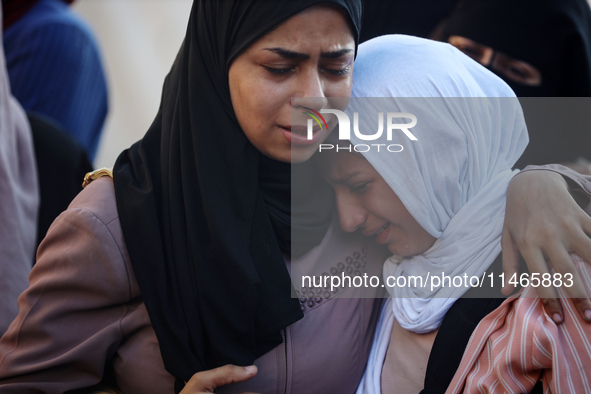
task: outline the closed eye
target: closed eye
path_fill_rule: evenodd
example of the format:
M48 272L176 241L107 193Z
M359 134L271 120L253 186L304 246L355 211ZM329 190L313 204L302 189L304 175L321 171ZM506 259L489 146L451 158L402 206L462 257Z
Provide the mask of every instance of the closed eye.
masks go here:
M367 191L369 186L370 182L364 182L362 183L350 186L349 189L351 193L360 194L362 194Z
M282 75L287 74L294 71L296 67L278 68L276 67L262 66L264 69L273 74L278 75Z
M328 73L335 76L343 76L348 74L350 70L349 67L347 67L340 69L335 69L327 68L323 69Z

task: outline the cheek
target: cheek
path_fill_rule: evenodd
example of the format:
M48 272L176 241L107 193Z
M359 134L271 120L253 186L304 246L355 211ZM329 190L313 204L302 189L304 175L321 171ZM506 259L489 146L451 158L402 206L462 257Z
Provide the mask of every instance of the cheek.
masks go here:
M417 223L417 228L415 233L413 237L415 241L415 244L417 249L417 253L423 253L429 249L434 243L436 239L428 233L421 227Z
M329 85L328 89L326 89L325 93L326 97L350 97L351 95L353 78L352 80L352 72L349 77L338 82L333 83Z
M276 121L280 114L280 110L285 104L289 105L290 97L288 90L280 85L261 81L253 84L244 84L240 89L240 103L242 106L239 110L246 115L252 117L257 116L256 124L263 125L272 121Z
M248 137L260 129L268 118L268 104L267 95L255 86L250 86L253 84L242 82L238 82L233 85L231 89L231 94L232 104L238 121L241 127Z
M341 89L341 93L338 97L349 97L351 96L353 81L353 77L354 63L350 63L352 64L349 66L350 70L347 78L343 81L343 86L339 89Z
M232 103L236 117L240 125L244 132L248 134L248 130L252 127L251 123L256 119L251 108L250 108L253 103L250 101L248 95L243 94L243 92L240 86L234 86L231 90L231 97Z

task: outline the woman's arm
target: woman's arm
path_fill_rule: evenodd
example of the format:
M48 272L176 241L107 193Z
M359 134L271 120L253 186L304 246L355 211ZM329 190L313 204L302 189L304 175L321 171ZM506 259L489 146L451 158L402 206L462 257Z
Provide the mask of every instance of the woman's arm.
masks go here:
M128 311L127 304L131 298L129 279L122 253L109 228L104 222L87 210L71 208L62 214L51 227L39 250L38 260L30 275L30 287L18 298L19 314L0 341L0 393L31 392L61 393L71 390L95 385L102 380L106 365L113 356L123 336L120 323Z
M581 317L587 322L591 322L591 302L582 282L579 274L569 257L569 253L577 253L586 261L591 261L591 218L588 213L591 184L591 177L581 175L563 166L558 165L530 166L512 179L508 189L506 215L502 240L502 248L505 277L510 277L515 273L519 274L519 254L523 257L527 264L530 272L546 273L553 269L559 274L572 273L574 286L565 289L572 298ZM537 293L543 298L544 307L549 316L557 323L561 323L564 319L563 311L557 296L556 288L540 286ZM514 288L508 284L504 289L504 293L508 295Z

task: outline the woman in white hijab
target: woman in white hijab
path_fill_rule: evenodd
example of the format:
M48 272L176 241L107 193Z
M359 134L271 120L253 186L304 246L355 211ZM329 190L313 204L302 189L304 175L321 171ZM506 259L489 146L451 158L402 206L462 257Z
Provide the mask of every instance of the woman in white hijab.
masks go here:
M500 304L500 300L481 299L467 304L457 300L495 269L493 262L500 264L501 241L507 186L517 171L511 169L529 142L520 105L510 88L498 77L449 45L408 36L384 36L361 45L355 68L353 97L349 110L351 120L358 112L359 126L350 139L351 148L363 155L347 153L332 156L327 177L335 189L341 225L347 231L359 230L384 245L394 254L384 265L384 280L390 296L383 308L367 368L357 393L402 392L429 392L429 381L433 380L441 360L433 360L435 353L447 347L461 347L455 357L445 354L446 369L453 374L473 326L463 334L464 316L478 320ZM407 130L416 140L394 128L391 136L385 133L371 144L367 142L367 130L375 130L376 113L397 112L400 118L416 116L416 124ZM478 293L478 297L500 296L500 282L494 282L490 293ZM443 379L449 384L449 374Z

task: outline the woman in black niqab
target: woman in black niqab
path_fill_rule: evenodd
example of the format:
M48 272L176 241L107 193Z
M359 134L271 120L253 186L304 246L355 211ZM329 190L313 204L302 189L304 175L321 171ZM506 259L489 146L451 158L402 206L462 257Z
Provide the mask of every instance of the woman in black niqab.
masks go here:
M591 97L591 8L586 0L459 0L444 26L444 39L454 36L463 37L493 49L495 53L487 66L508 83L518 97ZM531 164L563 163L588 172L585 163L591 160L591 133L587 132L589 119L588 100L571 99L567 100L526 99L521 101L530 133L530 142L526 150L516 164L519 169ZM540 74L541 80L538 84L530 85L520 82L521 77L528 75L520 66L515 67L511 62L498 68L494 65L500 53L533 66Z
M511 87L518 97L591 97L591 10L586 0L459 0L444 25L444 40L454 35L465 37L504 53L515 59L525 61L538 69L542 75L541 84L534 86L525 85L500 75ZM492 72L498 72L493 67Z
M185 40L164 85L159 113L144 138L120 155L114 167L114 181L117 204L124 236L137 280L158 340L166 369L178 379L186 381L196 372L229 363L246 365L282 342L280 330L303 317L298 299L291 297L291 284L283 255L290 255L290 165L263 156L245 137L235 116L229 92L228 71L233 60L256 40L295 14L317 3L339 4L348 14L356 40L360 28L361 4L359 0L306 1L196 0L193 5ZM297 245L298 253L320 242L323 233L317 232L306 240L309 245ZM301 215L316 220L308 227L317 229L319 222L326 222L330 213L327 209L324 215ZM297 226L305 232L306 223Z

